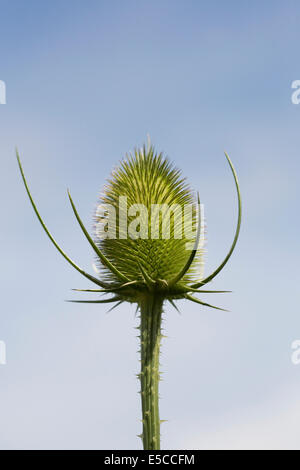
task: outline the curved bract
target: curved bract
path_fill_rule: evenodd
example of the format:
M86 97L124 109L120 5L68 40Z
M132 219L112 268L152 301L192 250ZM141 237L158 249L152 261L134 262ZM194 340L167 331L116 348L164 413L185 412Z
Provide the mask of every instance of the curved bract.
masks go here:
M51 234L39 213L37 208L32 197L25 177L18 152L17 150L16 153L19 167L26 191L30 200L32 206L45 232L53 244L61 254L68 262L70 264L79 272L85 277L104 288L109 287L107 284L102 282L93 276L87 273L82 269L71 259L69 257L61 248Z
M219 266L213 273L200 282L197 283L192 286L193 288L197 288L206 284L215 278L217 275L224 267L230 258L233 252L237 242L239 236L241 224L242 207L241 206L241 198L238 180L236 172L232 163L229 157L225 151L225 155L230 166L234 179L237 193L238 201L238 218L236 230L233 242L229 251L222 263Z

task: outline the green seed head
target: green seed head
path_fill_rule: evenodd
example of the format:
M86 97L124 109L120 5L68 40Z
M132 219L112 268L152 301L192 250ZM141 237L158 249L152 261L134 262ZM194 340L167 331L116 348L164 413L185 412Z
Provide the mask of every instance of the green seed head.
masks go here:
M96 217L96 227L100 221L106 225L105 239L99 239L97 229L95 240L98 247L111 263L131 281L143 282L145 273L158 285L164 281L166 286L185 266L195 243L197 224L196 201L190 188L179 170L174 167L168 159L161 154L156 153L152 145L142 148L127 156L113 172L105 187L100 199L100 206L103 215L106 208L106 217ZM190 282L199 269L202 258L202 253L199 248L193 262L181 281ZM115 274L104 266L104 275L107 282L117 283L121 282ZM103 263L99 260L102 268Z

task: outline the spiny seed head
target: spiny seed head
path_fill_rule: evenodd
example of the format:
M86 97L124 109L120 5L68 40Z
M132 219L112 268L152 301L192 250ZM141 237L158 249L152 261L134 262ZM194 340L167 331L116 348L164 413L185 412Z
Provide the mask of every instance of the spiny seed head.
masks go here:
M196 236L197 221L196 202L192 192L181 172L161 153L156 153L152 145L145 146L141 149L136 149L133 154L129 154L113 171L105 186L99 202L99 207L107 208L108 215L102 217L107 227L107 238L100 240L96 233L96 244L113 265L131 281L143 281L143 269L154 282L166 283L171 279L184 267L191 253L187 247L193 247ZM199 270L203 252L199 249L191 266L183 278L184 283L193 280L193 275ZM104 266L100 261L100 265L103 269L105 280L114 283L120 282L116 275ZM99 220L96 215L96 227Z

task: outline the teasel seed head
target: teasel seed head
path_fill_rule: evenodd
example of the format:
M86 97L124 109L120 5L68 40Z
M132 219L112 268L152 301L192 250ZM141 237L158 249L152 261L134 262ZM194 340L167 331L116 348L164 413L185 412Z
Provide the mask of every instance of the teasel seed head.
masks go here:
M95 218L96 227L101 222L100 238L98 230L91 236L82 222L70 193L68 195L75 216L87 240L93 249L100 269L101 279L88 274L73 261L58 244L48 229L39 213L31 194L17 153L18 162L24 184L32 206L44 230L61 255L79 272L96 285L98 289L75 289L79 291L109 294L110 298L95 300L71 300L80 303L112 303L114 308L124 302L135 303L140 314L140 352L141 372L138 376L141 384L142 418L143 431L141 436L145 450L160 450L160 424L164 421L159 418L159 382L161 378L159 370L160 345L162 336L162 318L164 302L168 300L176 309L176 299L186 299L204 306L217 308L195 297L195 293L226 292L205 290L203 286L212 281L227 263L234 249L239 235L241 220L241 198L236 174L229 157L225 154L234 177L238 198L238 220L234 239L230 249L223 261L213 273L204 279L199 279L199 267L203 261L203 250L199 243L201 236L201 215L199 194L196 199L179 170L174 167L170 161L161 154L156 153L151 143L127 156L113 172L102 193ZM194 202L198 203L198 213L190 209L188 216L185 211L186 206L191 209Z

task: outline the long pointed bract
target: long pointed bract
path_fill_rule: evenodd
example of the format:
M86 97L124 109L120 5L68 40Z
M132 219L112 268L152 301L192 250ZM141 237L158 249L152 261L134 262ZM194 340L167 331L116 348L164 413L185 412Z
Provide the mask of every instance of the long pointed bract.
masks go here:
M199 192L198 194L198 206L199 210L198 219L198 223L196 239L194 248L191 253L189 258L186 263L186 264L183 268L169 283L170 286L174 285L182 279L185 274L186 274L192 263L196 255L198 247L201 234L201 210Z
M51 241L64 258L80 273L91 281L100 286L104 288L109 288L108 284L102 282L96 278L86 272L78 266L76 265L74 261L69 258L68 256L60 247L49 231L43 220L40 215L31 195L22 167L19 155L17 149L16 151L17 159L24 185L32 206L36 214L38 219L47 235Z
M71 196L69 190L68 191L68 195L73 211L78 222L83 232L91 246L95 252L101 260L103 264L121 280L123 281L130 282L130 280L117 269L107 258L100 250L94 242L85 227L79 215Z
M187 292L204 293L230 293L233 291L223 290L208 290L196 289L189 287L191 288L187 288Z
M188 294L184 297L187 299L194 302L199 304L205 306L216 309L223 311L228 311L228 310L218 307L212 305L201 301L198 299Z
M110 298L112 299L98 300L67 300L67 302L76 303L87 303L96 304L103 303L101 304L107 303L116 302L120 300L119 298Z
M72 289L72 291L80 292L84 292L99 293L105 293L109 292L105 289L74 289L76 288Z
M119 305L123 303L123 300L121 300L119 301L108 310L107 313L109 313L113 310L117 308Z
M155 282L150 276L139 261L138 260L138 264L142 275L146 284L147 284L150 289L155 285Z
M234 239L230 249L227 255L223 261L217 269L209 276L200 282L194 284L190 287L198 288L204 285L212 280L224 267L230 258L233 252L238 239L240 230L241 222L241 215L242 211L241 204L241 198L238 180L236 172L232 163L229 157L225 151L225 155L230 166L234 179L237 192L238 200L238 218L236 230Z

